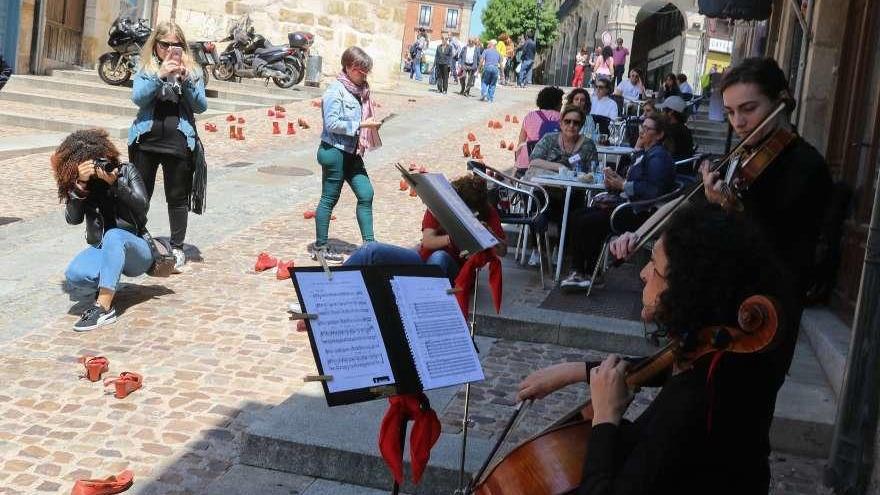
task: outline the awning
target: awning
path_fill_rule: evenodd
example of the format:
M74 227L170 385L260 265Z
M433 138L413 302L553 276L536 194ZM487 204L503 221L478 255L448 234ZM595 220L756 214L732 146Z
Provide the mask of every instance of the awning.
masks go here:
M772 0L698 0L699 9L699 13L708 17L719 18L725 18L735 20L765 20L769 18L771 13L772 4Z

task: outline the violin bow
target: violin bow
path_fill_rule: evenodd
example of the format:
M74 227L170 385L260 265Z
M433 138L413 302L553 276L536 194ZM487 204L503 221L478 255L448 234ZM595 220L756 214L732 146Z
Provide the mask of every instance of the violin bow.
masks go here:
M660 231L671 216L683 204L687 202L699 191L703 189L702 182L697 182L689 192L663 205L636 230L637 240L631 254L639 250ZM713 172L717 171L730 161L732 157L739 153L743 146L768 125L787 105L783 101L771 113L766 116L758 126L754 129L729 152L723 159L719 160L711 170ZM630 256L616 260L613 266L618 266ZM732 173L727 176L732 178Z

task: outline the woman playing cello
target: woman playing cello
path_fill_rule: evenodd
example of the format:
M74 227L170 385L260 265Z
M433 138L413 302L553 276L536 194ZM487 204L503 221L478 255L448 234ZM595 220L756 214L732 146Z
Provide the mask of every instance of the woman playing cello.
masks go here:
M621 419L633 395L624 382L625 372L631 363L613 354L599 364L578 362L558 364L532 373L520 385L519 400L539 399L571 383L589 382L593 411L591 433L578 494L767 494L769 479L769 433L777 387L767 377L772 375L780 349L756 353L710 352L692 361L687 356L701 330L716 325L736 326L738 306L749 296L761 294L781 299L787 288L778 286L778 268L769 250L751 224L714 206L686 207L673 216L640 275L644 283L642 319L657 324L659 331L684 344L670 372L660 379L663 388L648 408L632 423Z

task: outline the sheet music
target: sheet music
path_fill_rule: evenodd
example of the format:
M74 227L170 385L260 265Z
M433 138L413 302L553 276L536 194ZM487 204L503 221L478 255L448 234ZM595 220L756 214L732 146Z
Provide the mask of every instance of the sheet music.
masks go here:
M468 327L455 297L446 292L450 287L448 279L432 277L417 277L395 276L391 282L404 328L423 387L426 390L482 380L484 375L471 338Z
M335 271L331 282L324 272L296 272L295 276L303 299L301 303L305 312L317 314L318 318L310 321L312 335L320 357L323 374L334 376L327 384L330 393L393 384L395 380L379 327L362 274L358 271Z
M498 245L498 241L492 233L477 219L473 211L471 211L445 177L441 174L422 174L421 178L432 185L455 216L462 220L466 229L478 242L483 250Z

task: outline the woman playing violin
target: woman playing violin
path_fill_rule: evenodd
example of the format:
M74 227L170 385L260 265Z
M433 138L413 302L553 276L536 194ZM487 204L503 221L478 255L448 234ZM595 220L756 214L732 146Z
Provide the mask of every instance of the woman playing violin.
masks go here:
M691 361L688 356L701 329L718 325L736 326L738 305L753 294L781 297L785 288L777 286L778 271L770 250L750 223L713 205L683 208L673 216L640 276L644 284L642 318L657 325L659 331L684 344L670 373L654 384L664 386L652 403L633 423L621 419L633 395L623 380L630 362L613 354L600 363L561 363L532 373L520 385L518 400L539 399L571 383L589 382L594 416L579 494L767 494L769 481L769 428L773 415L777 386L765 377L772 374L779 349L758 353L742 354L711 352Z
M785 269L785 274L796 289L795 298L786 310L791 328L786 334L787 340L783 346L787 351L780 361L773 378L780 386L789 367L794 349L805 295L810 283L817 240L831 188L831 180L827 165L819 152L802 138L796 135L755 180L736 197L724 186L720 172L710 172L707 163L703 163L702 172L705 197L709 202L721 205L730 211L739 210L756 224ZM779 130L791 131L789 116L794 107L785 75L773 58L748 58L725 73L721 85L721 92L728 120L739 138L744 139L754 130L782 103L787 103L786 111L781 112L744 146L746 156L768 144ZM611 244L612 255L622 259L630 255L637 241L635 233L626 233Z

